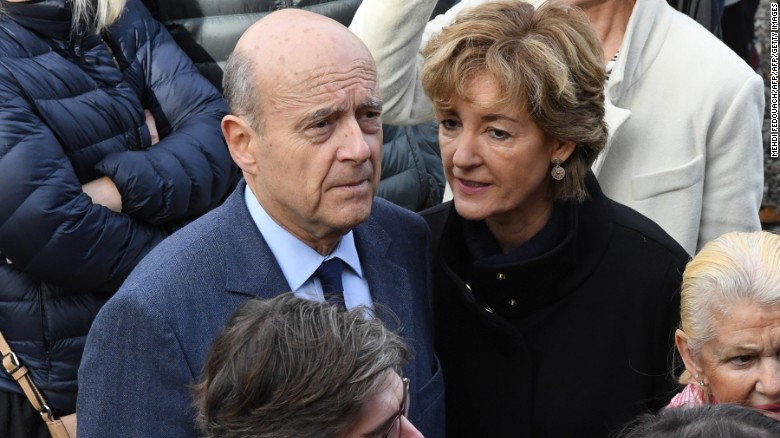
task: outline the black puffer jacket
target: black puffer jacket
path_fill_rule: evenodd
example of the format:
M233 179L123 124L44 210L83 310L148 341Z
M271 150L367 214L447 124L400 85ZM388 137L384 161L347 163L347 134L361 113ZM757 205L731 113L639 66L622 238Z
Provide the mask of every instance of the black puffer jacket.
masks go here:
M221 0L143 0L154 16L165 24L177 42L192 59L200 71L221 91L223 66L242 33L254 22L274 10L291 7L304 9L328 16L348 26L362 0L240 0L228 2ZM444 177L441 165L436 125L423 125L399 127L385 125L384 144L382 154L382 178L377 195L413 211L418 211L441 202L444 191ZM459 0L439 0L433 14L444 12Z
M218 124L227 109L220 94L197 71L161 25L153 20L139 0L130 0L121 18L102 37L86 30L70 34L69 11L64 0L45 0L32 3L5 4L8 16L0 17L0 282L0 328L56 411L66 412L75 410L76 374L87 332L95 314L142 257L173 230L219 204L229 190L233 167ZM80 186L102 176L109 176L122 194L123 214L92 203ZM144 108L152 111L161 140L153 147L144 116ZM0 390L20 392L19 387L4 373L0 373Z

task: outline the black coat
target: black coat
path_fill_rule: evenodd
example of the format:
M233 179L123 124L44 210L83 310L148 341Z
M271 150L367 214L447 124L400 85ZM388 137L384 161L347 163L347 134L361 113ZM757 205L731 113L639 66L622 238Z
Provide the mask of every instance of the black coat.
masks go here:
M467 285L460 277L471 265L463 233L464 220L457 215L452 201L422 212L432 229L435 257L434 298L436 350L444 370L448 437L603 437L644 411L657 408L667 402L676 385L670 369L673 347L673 333L679 319L679 290L681 275L689 255L655 223L631 209L606 198L591 174L587 185L592 199L565 205L567 235L555 249L525 262L485 269Z

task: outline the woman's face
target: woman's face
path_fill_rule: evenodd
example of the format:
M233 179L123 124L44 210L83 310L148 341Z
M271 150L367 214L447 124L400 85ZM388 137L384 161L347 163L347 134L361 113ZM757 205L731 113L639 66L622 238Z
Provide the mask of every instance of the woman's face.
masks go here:
M404 384L400 376L395 371L391 370L386 373L383 382L379 384L376 391L366 401L361 408L358 421L342 438L385 438L423 438L422 434L414 427L404 415L398 415L402 408L408 409Z
M716 313L716 333L713 339L704 343L698 356L692 357L686 346L680 349L687 369L705 383L717 401L743 404L761 409L769 415L780 419L780 304L772 305L762 305L749 300L735 303L729 307L728 312ZM678 347L685 334L678 330Z
M487 220L493 224L523 222L537 215L548 212L552 204L552 179L550 175L551 163L555 157L564 162L574 147L562 146L561 142L548 138L521 105L496 105L500 98L497 83L490 75L483 73L470 80L463 99L457 98L452 100L452 108L441 110L438 115L440 120L439 136L445 175L452 189L456 209L461 216L470 220Z

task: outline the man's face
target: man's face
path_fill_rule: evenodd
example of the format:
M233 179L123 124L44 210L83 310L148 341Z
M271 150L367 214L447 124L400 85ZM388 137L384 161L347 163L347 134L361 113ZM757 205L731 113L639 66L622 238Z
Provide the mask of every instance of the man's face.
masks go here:
M325 56L314 56L310 67L269 78L260 79L261 118L256 134L254 151L257 162L257 174L247 175L248 183L263 207L275 221L315 249L322 240L341 236L369 217L373 197L379 183L382 136L381 121L381 106L373 62L361 56L350 56L348 51Z

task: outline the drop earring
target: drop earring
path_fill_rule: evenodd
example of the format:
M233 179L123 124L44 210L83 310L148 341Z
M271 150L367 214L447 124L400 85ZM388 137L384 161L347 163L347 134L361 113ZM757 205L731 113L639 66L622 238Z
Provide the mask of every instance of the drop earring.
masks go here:
M557 158L553 160L554 166L551 171L551 175L554 180L559 181L564 179L566 174L565 169L560 165L561 161Z

